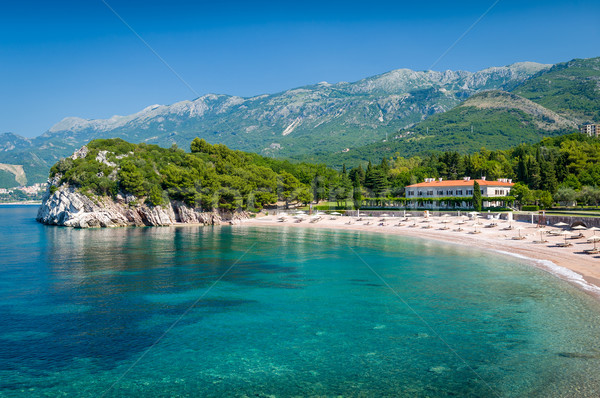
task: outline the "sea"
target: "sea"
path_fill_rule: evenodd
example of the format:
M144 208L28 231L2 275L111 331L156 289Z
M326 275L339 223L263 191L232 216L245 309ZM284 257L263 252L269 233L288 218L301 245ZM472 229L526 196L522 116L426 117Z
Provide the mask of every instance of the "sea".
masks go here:
M523 259L429 240L362 232L276 227L223 226L213 227L194 226L100 229L75 229L42 225L35 222L36 206L0 206L0 397L512 397L600 397L600 307L598 299Z

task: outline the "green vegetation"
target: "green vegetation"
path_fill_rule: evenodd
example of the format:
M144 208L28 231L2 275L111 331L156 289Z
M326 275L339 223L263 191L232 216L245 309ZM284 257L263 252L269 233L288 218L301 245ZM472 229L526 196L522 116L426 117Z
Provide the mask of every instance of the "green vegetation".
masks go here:
M600 91L597 83L600 78L600 58L592 58L588 59L577 59L564 63L556 64L550 69L539 74L518 87L514 92L562 115L582 123L589 122L600 122Z
M361 165L350 170L348 174L354 183L363 188L365 198L403 198L405 186L421 182L426 178L460 179L465 176L476 178L486 176L488 180L495 180L499 178L508 178L516 181L511 194L520 206L531 204L549 208L556 202L566 204L578 202L580 205L600 203L600 140L588 137L582 134L573 134L545 139L535 144L523 144L507 150L498 150L492 151L484 149L472 154L461 154L455 151L435 153L421 157L417 156L406 158L398 156L383 160L380 165L367 164L365 173ZM478 203L478 198L469 198Z
M41 201L42 197L42 193L41 192L34 195L29 195L20 190L16 189L6 193L0 194L0 203L13 203L24 202L37 201Z
M424 156L383 158L379 164L367 163L347 170L343 164L341 173L320 165L271 159L254 154L231 150L223 145L212 145L201 139L193 140L190 154L174 146L168 149L146 144L134 145L119 139L97 140L90 142L88 155L82 159L63 159L52 167L51 176L60 175L60 181L79 188L85 194L102 196L132 196L135 201L158 205L166 204L170 200L182 201L191 206L207 210L218 208L230 210L239 209L257 210L277 202L288 204L304 204L327 201L335 202L335 208L405 207L407 201L404 197L405 186L421 182L426 178L460 179L465 176L476 178L486 176L489 181L508 177L516 182L509 198L497 198L505 202L549 208L556 202L564 206L582 205L598 205L600 201L600 141L578 133L568 135L544 139L536 144L523 144L507 150L492 150L482 149L472 154L461 154L457 152L437 152ZM474 197L458 198L419 198L418 202L457 207L464 202L478 208L483 199L475 194L480 191L474 187Z
M525 143L533 144L545 137L557 136L576 132L575 125L530 102L513 94L502 92L487 92L476 95L449 111L431 116L411 128L400 131L385 142L377 142L354 148L348 152L331 154L326 152L318 152L308 156L296 157L305 161L324 162L333 167L340 168L342 164L354 165L371 160L379 161L380 157L424 155L437 151L455 151L461 154L473 153L483 147L489 150L504 150ZM376 153L379 159L373 157Z
M479 213L482 209L482 195L480 185L477 181L474 181L473 188L473 194L472 199L474 210L478 211Z
M330 187L336 187L340 179L339 173L322 165L298 164L265 158L259 155L230 150L225 145L210 145L205 140L195 139L191 145L191 154L173 146L167 150L156 145L132 144L120 139L104 139L90 142L87 146L89 151L86 157L77 159L67 158L60 161L51 168L50 178L60 174L60 182L76 187L85 194L112 197L130 195L151 205L164 205L170 200L181 200L190 206L208 210L218 208L230 210L239 209L258 209L278 201L308 203L315 197L324 198L328 196Z
M9 172L4 170L0 170L0 188L10 188L14 187L19 186L19 185L15 179L15 175Z

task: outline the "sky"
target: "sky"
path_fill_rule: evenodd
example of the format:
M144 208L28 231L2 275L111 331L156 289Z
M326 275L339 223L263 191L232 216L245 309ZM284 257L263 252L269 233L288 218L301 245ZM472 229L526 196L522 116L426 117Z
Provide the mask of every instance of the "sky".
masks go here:
M319 82L355 81L399 68L419 70L476 70L524 61L550 63L600 56L600 1L522 1L502 0L458 1L296 1L156 1L89 0L81 1L0 1L0 132L11 132L29 137L40 135L64 117L75 116L91 119L130 114L154 104L169 104L211 93L236 95L245 97L276 92Z

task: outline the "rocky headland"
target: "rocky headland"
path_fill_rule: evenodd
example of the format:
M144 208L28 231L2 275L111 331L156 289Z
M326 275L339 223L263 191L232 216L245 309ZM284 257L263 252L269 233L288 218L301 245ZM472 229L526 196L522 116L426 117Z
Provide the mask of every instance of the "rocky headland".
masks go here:
M181 223L192 224L219 225L224 223L235 224L248 217L247 212L229 212L219 211L205 212L188 206L182 202L172 201L166 206L153 206L145 204L138 204L134 197L117 195L115 199L104 197L91 198L70 187L60 187L52 192L50 189L46 192L36 218L38 222L45 224L81 228L135 226L167 226Z

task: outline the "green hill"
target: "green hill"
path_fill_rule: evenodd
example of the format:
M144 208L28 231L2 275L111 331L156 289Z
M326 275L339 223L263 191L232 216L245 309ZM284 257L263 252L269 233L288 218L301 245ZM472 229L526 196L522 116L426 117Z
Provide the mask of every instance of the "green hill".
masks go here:
M571 61L554 65L551 69L542 71L517 87L513 92L521 96L529 99L579 124L590 122L600 122L600 57L587 59L575 59Z
M404 130L384 142L375 143L351 149L344 153L328 154L323 152L300 158L309 161L325 161L333 167L340 167L344 162L348 167L370 160L378 162L382 158L396 155L409 156L435 151L456 151L464 154L473 152L483 147L490 150L505 149L524 143L534 143L545 137L560 135L576 131L577 124L531 101L511 93L500 91L487 91L473 96L448 112L434 115L408 130Z
M215 208L230 209L259 209L266 205L279 201L308 203L312 200L314 191L317 197L325 193L313 190L313 182L317 180L325 187L338 180L338 173L322 165L300 164L293 165L286 161L269 159L256 154L232 150L223 145L210 145L205 141L197 138L192 141L190 154L175 147L167 149L155 145L141 144L132 144L120 139L93 140L70 157L60 160L50 169L50 177L53 181L50 192L54 192L60 187L76 188L82 193L91 197L135 197L133 203L144 201L152 205L162 205L171 201L183 201L188 205L209 211Z

